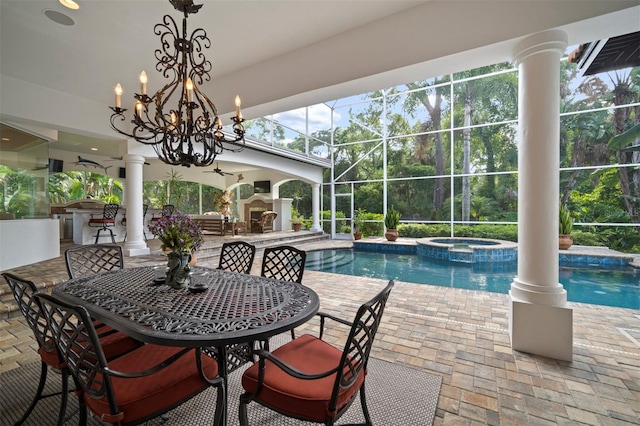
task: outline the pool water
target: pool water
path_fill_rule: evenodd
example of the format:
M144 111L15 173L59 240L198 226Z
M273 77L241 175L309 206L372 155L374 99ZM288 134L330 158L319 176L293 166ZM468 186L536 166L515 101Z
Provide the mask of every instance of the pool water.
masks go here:
M517 273L517 262L493 264L453 264L447 261L423 258L413 255L355 251L350 249L312 251L307 253L306 269L341 274L386 279L464 289L476 290L507 294L513 280ZM568 301L625 308L640 309L640 270L631 267L604 269L593 267L572 267L560 266L559 279L567 292Z

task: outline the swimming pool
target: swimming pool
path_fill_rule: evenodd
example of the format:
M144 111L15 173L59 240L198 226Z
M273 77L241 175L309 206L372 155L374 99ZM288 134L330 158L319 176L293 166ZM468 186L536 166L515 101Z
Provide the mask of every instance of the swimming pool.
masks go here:
M476 290L507 294L517 271L517 262L491 264L487 263L463 264L433 259L420 258L416 255L359 251L349 249L312 251L307 253L306 269L333 273L387 279L397 279L401 281L464 289ZM560 266L559 279L567 292L568 301L625 308L640 309L640 270L630 267L611 267L605 269L590 267Z

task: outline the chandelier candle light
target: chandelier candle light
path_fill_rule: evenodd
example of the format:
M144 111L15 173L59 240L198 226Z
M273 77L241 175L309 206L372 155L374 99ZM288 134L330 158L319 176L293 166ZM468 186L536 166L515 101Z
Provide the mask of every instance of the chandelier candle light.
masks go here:
M123 90L119 82L115 88L115 107L110 107L114 112L110 120L112 128L119 133L146 145L152 145L159 159L168 164L190 167L191 165L204 167L212 164L217 156L225 151L238 152L244 148L244 134L243 119L240 109L241 101L238 95L235 99L235 114L232 118L233 124L233 136L228 138L222 130L222 122L212 101L197 86L210 79L211 62L207 60L202 52L204 48L209 48L211 43L204 30L200 28L193 31L187 39L187 19L189 14L198 12L202 5L194 5L192 0L169 0L175 9L183 13L182 28L182 37L174 19L169 15L165 15L162 22L154 26L154 33L160 37L162 49L155 49L156 69L171 81L150 97L147 93L147 74L143 70L140 75L140 93L134 96L136 100L132 122L134 126L131 132L120 129L116 126L116 121L126 121L121 100Z

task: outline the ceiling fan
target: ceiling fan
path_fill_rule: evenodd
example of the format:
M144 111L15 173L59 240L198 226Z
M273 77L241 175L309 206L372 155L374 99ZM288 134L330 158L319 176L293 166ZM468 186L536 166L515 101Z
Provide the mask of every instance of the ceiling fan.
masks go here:
M205 173L216 173L222 176L229 175L233 175L233 173L227 172L222 171L219 167L219 163L216 163L216 168L215 168L212 170L202 171Z

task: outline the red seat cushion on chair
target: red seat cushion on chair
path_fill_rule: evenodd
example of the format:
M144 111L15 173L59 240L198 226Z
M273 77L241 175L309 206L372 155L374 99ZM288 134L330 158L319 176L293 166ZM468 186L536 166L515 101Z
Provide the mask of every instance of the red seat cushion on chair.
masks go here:
M303 380L292 377L270 362L266 360L264 386L256 399L281 412L291 416L319 422L324 422L326 418L335 415L329 412L329 403L336 377L335 373L322 379L310 380ZM291 366L305 373L312 374L324 372L336 367L340 361L342 351L311 335L304 335L273 351L274 355ZM352 386L340 391L337 407L338 411L349 401L353 398L364 380L365 374L360 374ZM258 384L259 363L255 363L244 374L242 378L242 385L247 392L254 392Z
M94 218L89 220L90 223L113 223L116 221L113 219L106 218L108 219L102 218Z
M113 377L111 379L119 410L124 414L123 422L128 423L145 418L159 412L165 407L178 405L183 401L196 394L208 386L200 377L195 358L195 350L192 350L167 367L149 376L129 379ZM171 347L147 344L108 363L111 370L123 372L139 372L153 367L183 349ZM85 394L84 399L89 408L99 416L111 416L107 397L97 400ZM202 360L203 369L207 378L215 378L218 373L218 366L215 360L203 355Z
M60 370L65 368L65 363L60 358L56 350L47 351L45 348L41 347L38 350L39 355L44 363L53 368Z
M133 339L125 334L97 321L93 323L98 325L97 329L100 339L103 351L107 360L111 360L140 347L142 343ZM64 361L60 359L56 350L49 351L42 347L37 351L44 362L51 367L58 369L62 369L65 365Z

